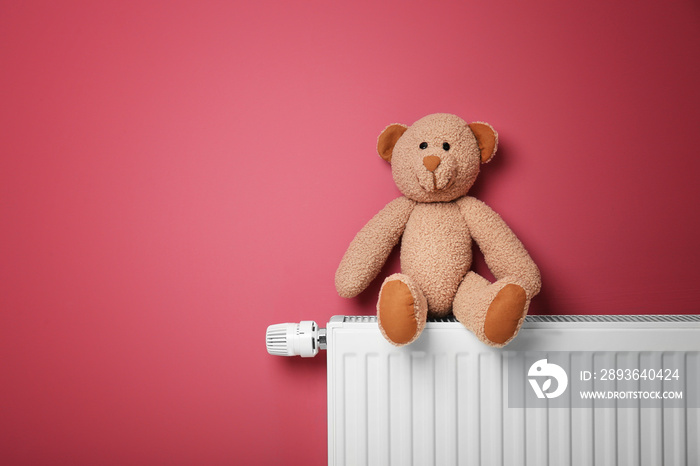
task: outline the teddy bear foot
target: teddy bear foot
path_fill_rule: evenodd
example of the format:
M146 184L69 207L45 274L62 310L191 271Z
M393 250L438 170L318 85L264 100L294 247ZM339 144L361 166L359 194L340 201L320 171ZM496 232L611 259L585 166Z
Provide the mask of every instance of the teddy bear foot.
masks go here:
M424 296L413 284L409 277L401 274L394 274L386 279L381 289L377 306L379 328L385 338L391 343L397 346L402 346L410 343L418 337L425 326L427 311L427 302Z
M517 334L523 318L527 310L527 296L524 289L518 285L514 284L508 284L501 289L491 303L487 311L484 323L484 335L492 342L498 345L503 345Z

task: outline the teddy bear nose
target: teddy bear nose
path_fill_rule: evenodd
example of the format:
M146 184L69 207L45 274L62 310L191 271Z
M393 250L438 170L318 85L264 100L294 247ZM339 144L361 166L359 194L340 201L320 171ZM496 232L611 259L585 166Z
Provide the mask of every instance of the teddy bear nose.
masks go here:
M432 156L427 156L423 158L423 163L427 169L431 172L434 172L437 168L441 162L441 160L438 156L430 155Z

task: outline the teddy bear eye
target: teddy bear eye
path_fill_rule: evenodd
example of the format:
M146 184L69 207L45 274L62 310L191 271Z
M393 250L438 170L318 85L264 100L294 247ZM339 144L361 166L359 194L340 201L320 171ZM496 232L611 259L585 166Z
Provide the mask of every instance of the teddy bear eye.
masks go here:
M420 149L426 149L428 147L428 143L426 142L421 142L419 146Z
M450 148L450 144L446 142L444 142L442 146L443 150L448 151Z

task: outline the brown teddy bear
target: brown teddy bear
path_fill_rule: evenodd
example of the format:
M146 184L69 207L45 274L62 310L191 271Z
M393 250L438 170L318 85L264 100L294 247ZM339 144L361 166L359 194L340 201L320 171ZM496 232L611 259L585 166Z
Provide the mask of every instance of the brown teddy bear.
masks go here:
M482 341L491 346L502 347L512 340L518 332L526 315L531 299L540 291L541 281L539 271L522 244L498 214L481 201L467 195L479 172L481 164L490 161L497 149L498 135L489 124L480 122L468 124L459 117L449 114L433 114L422 118L410 126L395 124L388 126L378 138L378 155L391 164L393 179L403 196L391 201L362 228L352 241L340 264L335 277L336 289L341 297L354 297L366 288L380 271L392 249L401 240L401 272L387 277L382 285L377 306L379 328L386 339L397 346L410 344L422 333L427 317L444 317L452 311L455 317ZM476 241L496 281L492 283L470 269L472 261L472 240Z

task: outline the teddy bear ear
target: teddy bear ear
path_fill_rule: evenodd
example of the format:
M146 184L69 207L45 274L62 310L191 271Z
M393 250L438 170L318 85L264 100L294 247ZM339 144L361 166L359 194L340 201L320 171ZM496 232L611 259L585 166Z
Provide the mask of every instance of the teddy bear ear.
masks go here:
M490 161L496 153L498 142L498 135L492 126L484 122L475 122L468 125L476 137L481 154L481 159L482 163L486 163Z
M378 138L377 146L377 150L380 156L387 162L391 162L392 155L395 144L398 140L408 128L406 125L400 124L393 124L386 127L382 132Z

